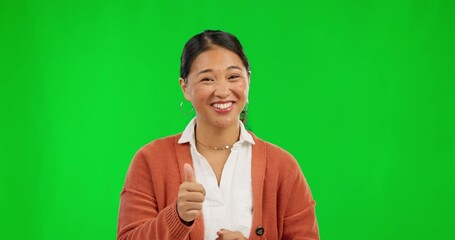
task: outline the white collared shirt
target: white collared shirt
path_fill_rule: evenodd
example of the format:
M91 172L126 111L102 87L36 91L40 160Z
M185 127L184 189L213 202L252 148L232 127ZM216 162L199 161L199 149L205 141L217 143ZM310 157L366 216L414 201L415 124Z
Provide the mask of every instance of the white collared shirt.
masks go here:
M202 210L204 221L204 228L205 240L213 240L217 238L216 232L223 228L233 231L238 231L242 232L244 236L248 238L251 230L253 204L252 191L251 168L253 138L246 130L242 122L239 120L240 130L240 134L239 141L234 144L230 154L224 166L219 187L216 176L206 159L197 151L195 141L195 132L196 118L193 118L187 126L178 142L180 144L189 142L192 156L195 178L198 183L202 184L206 191L206 195Z

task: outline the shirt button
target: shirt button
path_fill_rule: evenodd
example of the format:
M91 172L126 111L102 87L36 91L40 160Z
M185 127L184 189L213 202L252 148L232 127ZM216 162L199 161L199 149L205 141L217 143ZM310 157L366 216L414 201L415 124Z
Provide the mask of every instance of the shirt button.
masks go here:
M264 228L262 226L258 226L260 227L257 227L256 231L255 231L258 236L262 236L264 233Z

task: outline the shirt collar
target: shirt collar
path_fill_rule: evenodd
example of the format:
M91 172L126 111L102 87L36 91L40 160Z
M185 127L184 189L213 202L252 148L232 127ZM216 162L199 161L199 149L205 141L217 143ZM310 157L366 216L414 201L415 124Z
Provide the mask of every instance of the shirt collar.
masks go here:
M196 117L194 117L188 124L182 134L179 140L178 141L179 144L188 143L188 141L191 145L195 146L195 135ZM240 121L239 120L240 128L240 132L239 143L247 142L251 144L255 144L253 138L249 132L245 129L244 124Z

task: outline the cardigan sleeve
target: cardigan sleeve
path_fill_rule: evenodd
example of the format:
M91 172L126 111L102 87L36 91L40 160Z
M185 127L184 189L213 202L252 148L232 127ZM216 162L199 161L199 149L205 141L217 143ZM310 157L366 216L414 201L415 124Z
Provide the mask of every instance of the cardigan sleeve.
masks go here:
M290 192L283 222L283 239L310 240L316 240L320 239L318 225L315 212L315 202L313 198L308 184L297 162L293 160L294 164L293 169L290 180L292 179L291 186L294 186Z
M170 239L186 239L191 231L192 226L187 226L181 222L176 209L176 199L172 204L165 207L159 211L153 180L146 156L142 148L134 157L128 170L124 186L120 196L120 202L118 223L117 236L117 240L137 240Z

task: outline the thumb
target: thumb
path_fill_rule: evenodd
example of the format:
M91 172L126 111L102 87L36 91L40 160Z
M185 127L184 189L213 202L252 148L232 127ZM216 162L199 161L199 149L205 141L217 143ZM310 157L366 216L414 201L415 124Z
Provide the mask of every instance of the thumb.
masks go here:
M190 164L186 163L184 165L184 177L185 177L184 181L193 182L195 182L194 172L193 169Z

